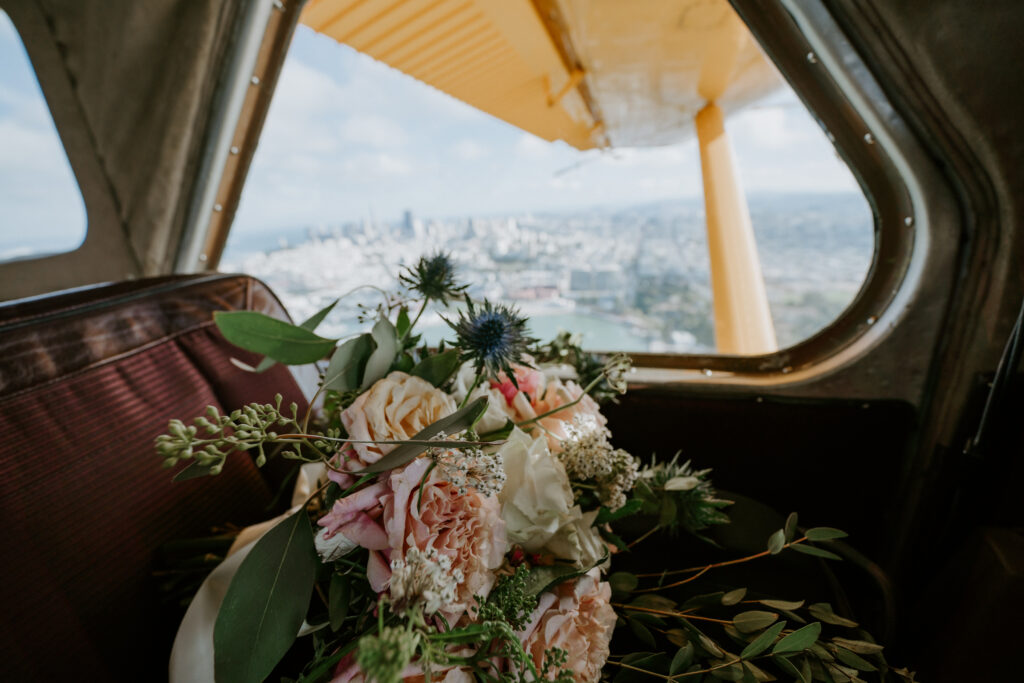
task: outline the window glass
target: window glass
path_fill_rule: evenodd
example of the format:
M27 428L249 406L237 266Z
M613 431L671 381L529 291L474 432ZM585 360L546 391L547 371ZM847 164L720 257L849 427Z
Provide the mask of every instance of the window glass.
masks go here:
M0 9L0 227L0 261L35 257L74 250L84 241L87 223L83 200L49 111L20 38L7 14Z
M683 353L714 353L715 338L700 159L695 139L671 146L580 151L561 142L549 143L482 112L301 25L282 73L220 268L248 272L266 280L299 320L339 294L364 284L393 288L399 268L436 249L451 251L473 296L515 303L531 317L534 336L549 339L561 328L583 333L584 344L593 349ZM872 255L873 214L849 172L792 92L785 90L727 119L756 234L780 348L798 342L831 322L849 304L862 282ZM333 335L357 331L358 304L375 305L375 291L362 290L346 298L325 324ZM427 340L438 341L447 329L438 313L425 317Z

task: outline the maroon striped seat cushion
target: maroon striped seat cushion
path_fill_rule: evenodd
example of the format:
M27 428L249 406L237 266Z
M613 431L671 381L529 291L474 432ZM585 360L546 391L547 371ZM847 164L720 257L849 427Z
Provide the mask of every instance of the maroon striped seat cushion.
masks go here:
M89 680L159 680L166 677L166 665L178 611L161 606L154 570L158 549L168 541L207 535L213 526L228 523L244 526L272 515L268 507L280 481L270 480L243 454L234 454L220 476L174 483L153 449L154 438L165 430L169 419L199 416L209 404L228 411L247 401L269 402L277 391L304 406L303 396L288 370L277 366L261 376L243 372L229 362L233 355L253 364L257 359L226 343L209 320L212 309L253 306L253 291L260 288L259 307L276 314L282 313L260 282L241 277L184 281L153 296L130 300L97 292L74 314L53 318L38 301L29 316L8 316L17 322L6 329L0 314L0 378L15 378L0 395L0 528L7 542L0 557L0 603L4 612L0 636L0 668L9 680L51 680L69 676ZM67 300L54 302L53 310L66 308ZM146 292L144 281L129 291ZM110 335L119 329L133 332Z

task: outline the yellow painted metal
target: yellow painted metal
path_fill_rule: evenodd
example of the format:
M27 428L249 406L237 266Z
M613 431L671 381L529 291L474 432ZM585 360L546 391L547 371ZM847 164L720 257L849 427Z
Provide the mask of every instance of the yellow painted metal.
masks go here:
M723 110L713 103L704 107L695 118L701 160L711 272L716 345L720 354L753 355L770 353L778 349L748 208L734 165L733 153L725 130Z
M676 143L693 135L693 119L706 102L714 101L728 113L773 91L782 81L725 0L310 0L300 20L305 24L492 115L547 140L560 139L579 149L609 146L649 146Z
M562 140L582 150L605 144L600 122L576 88L583 75L565 63L531 0L310 0L301 18L303 23L486 112L549 141Z

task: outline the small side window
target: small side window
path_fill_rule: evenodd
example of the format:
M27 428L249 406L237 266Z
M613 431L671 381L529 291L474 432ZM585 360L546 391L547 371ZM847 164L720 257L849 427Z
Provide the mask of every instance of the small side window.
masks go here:
M0 262L73 251L83 243L87 232L87 220L83 199L36 77L19 35L7 14L0 9L0 227Z

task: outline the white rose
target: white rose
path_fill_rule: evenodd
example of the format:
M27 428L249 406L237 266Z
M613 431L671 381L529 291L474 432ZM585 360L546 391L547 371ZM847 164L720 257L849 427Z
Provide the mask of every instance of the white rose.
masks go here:
M457 407L453 398L422 379L396 370L375 383L340 414L350 438L361 440L406 440L439 419L455 412ZM352 444L363 464L373 463L395 448L396 445Z
M549 450L546 438L542 435L532 438L516 427L500 450L507 479L499 497L509 542L520 544L528 553L548 552L561 559L572 560L582 568L593 566L605 553L605 546L593 525L597 510L584 514L578 505L574 505L572 491L564 466Z
M579 568L584 569L592 568L603 558L608 554L607 546L599 534L593 523L599 511L594 510L581 515L571 523L564 526L546 543L545 550L560 558L573 560ZM578 506L574 508L579 513Z
M485 395L488 399L488 406L484 415L477 424L476 431L480 434L484 434L498 430L505 426L506 422L511 416L505 397L498 389L491 387L487 380L483 380L473 392L471 398L475 399ZM456 374L452 387L452 395L457 403L461 404L476 377L476 371L471 363L464 363Z

